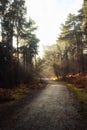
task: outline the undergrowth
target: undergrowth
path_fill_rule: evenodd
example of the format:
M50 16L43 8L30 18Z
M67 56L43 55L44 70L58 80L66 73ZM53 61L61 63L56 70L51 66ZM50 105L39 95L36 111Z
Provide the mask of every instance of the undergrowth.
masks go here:
M83 88L78 88L80 87L75 86L72 84L67 84L70 90L71 89L73 91L78 100L81 104L82 108L87 111L87 92L85 92Z

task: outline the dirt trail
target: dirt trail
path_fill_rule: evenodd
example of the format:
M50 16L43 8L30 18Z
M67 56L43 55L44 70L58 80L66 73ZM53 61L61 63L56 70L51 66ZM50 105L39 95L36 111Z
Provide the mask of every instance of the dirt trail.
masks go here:
M4 113L0 114L0 130L87 130L86 126L86 122L84 122L84 121L78 111L79 111L79 105L75 99L72 93L68 90L66 86L62 84L55 81L46 80L46 82L49 84L43 89L39 90L35 90L30 93L23 99L19 102L15 104L12 108L7 109Z

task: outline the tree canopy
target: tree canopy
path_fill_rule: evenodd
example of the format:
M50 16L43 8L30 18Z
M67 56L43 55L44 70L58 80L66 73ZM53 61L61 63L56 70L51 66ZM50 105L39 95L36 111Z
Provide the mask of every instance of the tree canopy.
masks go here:
M39 40L34 32L37 28L34 21L30 18L29 17L29 22L26 18L27 8L26 10L25 4L25 0L0 0L0 28L1 32L0 53L0 81L1 85L6 86L14 84L14 85L22 81L23 83L26 78L26 75L29 75L29 77L32 77L32 74L30 74L30 70L32 70L33 72L34 66L33 59L35 58L38 53L38 44ZM15 41L15 45L14 47L14 43ZM9 77L8 75L9 73ZM12 84L11 82L12 80Z

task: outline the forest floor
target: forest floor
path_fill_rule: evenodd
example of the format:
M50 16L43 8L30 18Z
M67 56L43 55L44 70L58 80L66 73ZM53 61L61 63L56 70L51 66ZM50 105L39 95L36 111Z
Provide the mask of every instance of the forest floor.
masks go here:
M11 89L9 88L10 89L0 88L0 110L1 112L4 108L12 106L15 102L19 101L27 95L27 93L28 93L33 90L36 89L40 89L44 87L44 83L42 83L42 82L38 80L39 81L35 81L30 83L26 85L27 84L21 84Z
M1 110L0 113L0 130L87 130L87 121L84 117L81 112L81 108L79 103L75 96L73 95L72 91L68 89L67 84L66 86L63 82L50 80L49 79L45 79L44 81L44 85L43 87L40 83L40 86L35 87L36 85L32 87L32 89L25 88L27 89L24 95L22 92L22 99L20 96L16 97L18 95L16 94L15 98L17 99L13 104L3 107L6 109ZM20 91L24 91L22 90L20 89ZM9 101L12 102L14 101Z
M67 76L62 78L61 76L59 79L60 80L61 80L65 82L70 90L73 91L74 94L78 100L83 110L85 116L86 115L87 117L87 73L79 73L75 74L67 75Z
M19 109L16 111L20 112L19 111L21 112L21 108L20 110L21 104L24 110L25 107L27 107L22 104L25 104L29 102L31 105L31 101L36 97L36 101L38 96L38 100L42 99L42 101L40 101L40 104L42 104L43 108L38 108L38 110L41 109L43 109L45 116L48 112L48 117L52 116L55 120L54 125L52 124L51 123L48 125L52 125L53 125L52 128L49 126L46 129L46 130L53 129L56 130L57 128L60 130L66 130L68 129L73 130L77 130L77 128L81 129L82 130L84 126L84 130L86 130L87 128L87 127L86 125L85 127L83 122L86 122L87 118L87 74L77 73L79 74L74 74L58 79L63 81L61 82L62 81L46 80L46 79L36 82L29 84L30 85L21 84L18 86L12 89L4 89L0 88L0 115L2 124L8 122L6 125L6 126L1 126L0 125L0 130L6 130L11 129L9 130L13 130L12 126L10 127L9 120L15 122L14 121L13 117L9 117L10 115L14 115L15 113L15 109ZM74 125L72 126L71 123L70 122L66 121L65 120L67 120L65 115L66 108L63 109L63 111L60 107L65 107L65 105L61 106L61 102L63 102L64 97L66 98L65 99L67 110L68 111L67 114L69 114L70 113L73 117L68 117L67 116L72 123ZM61 113L61 112L64 114L59 114L58 119L56 119L54 118L57 118L55 114L55 116L51 112L49 108L49 102L50 102L51 105L53 105L52 108L54 110L53 106L56 105L55 109L57 109L58 109L58 111L56 110L56 114ZM69 107L70 107L73 106L76 112L70 112L73 110L68 110ZM37 124L34 124L36 125L35 127L29 129L33 130L37 128L39 129ZM39 116L38 118L38 122L42 123L41 130L44 130L42 127L44 123L40 122ZM46 101L44 101L42 97L46 96L47 96ZM67 99L68 98L63 95L65 94L67 97L67 94L67 92L70 99L67 100ZM28 128L33 126L32 121L30 125L25 130ZM73 120L74 120L73 118L75 118L77 120L76 122L72 121L71 120L70 118ZM43 93L42 96L39 97L38 93ZM18 127L18 130L22 130L22 126ZM34 121L35 121L37 117L37 113L35 117L33 120ZM80 121L81 126L79 128L78 122ZM22 115L16 115L16 117L20 116L21 119ZM37 107L38 107L38 103L36 103L35 107ZM58 97L61 100L56 101ZM48 118L46 117L41 117L44 121L44 118ZM59 126L57 126L57 121L59 122ZM37 110L37 108L34 111L35 114ZM27 111L24 113L28 112L26 109L23 111ZM45 93L44 92L46 89L47 93ZM60 120L60 118L65 118L64 119ZM43 107L45 106L47 109L47 110ZM26 121L22 120L22 123ZM51 119L46 119L47 121ZM59 96L57 95L59 92ZM51 97L50 101L49 101L49 97L50 99ZM53 101L52 103L51 101L52 99ZM18 121L20 120L15 119ZM69 126L70 124L72 127ZM44 104L42 103L43 101L44 103ZM43 111L41 110L40 110L41 112ZM78 116L81 115L81 117ZM9 119L6 118L11 118L8 120ZM7 126L8 123L9 126ZM9 128L7 129L6 127L7 127ZM17 129L17 128L15 128L15 130ZM30 113L29 116L31 115ZM50 91L50 95L49 93ZM62 94L62 98L61 96ZM73 104L72 102L73 100ZM25 118L24 116L23 118ZM26 118L28 118L27 116ZM17 125L19 124L15 124ZM54 127L55 125L55 129ZM62 89L64 90L61 90ZM55 101L55 104L54 103ZM59 109L60 108L60 111ZM74 115L75 114L77 115ZM30 119L29 120L30 122ZM64 122L64 125L63 123ZM68 125L65 125L66 124ZM1 123L0 124L1 125ZM2 127L2 129L1 128Z
M40 89L44 87L45 85L46 87L46 83L44 79L44 83L43 80L39 81L41 80L36 80L38 81L35 81L27 85L23 84L21 84L18 86L12 89L6 89L0 88L0 109L1 111L4 107L9 106L10 106L16 101L21 100L21 98L22 98L28 93L32 90L36 89ZM74 92L72 93L74 93L76 97L79 101L83 109L84 112L85 110L87 114L87 73L83 74L84 73L79 73L77 74L72 74L62 78L61 76L58 80L59 81L64 81L70 90ZM52 80L56 80L56 78L52 78Z

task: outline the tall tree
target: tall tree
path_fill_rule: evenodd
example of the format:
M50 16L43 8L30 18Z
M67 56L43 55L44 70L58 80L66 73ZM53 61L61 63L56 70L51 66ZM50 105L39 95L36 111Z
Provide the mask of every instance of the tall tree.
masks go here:
M84 18L83 21L83 26L84 38L84 42L87 43L87 0L84 0L83 7Z
M23 58L25 69L28 69L34 67L32 66L33 58L35 58L38 52L38 44L39 40L34 33L34 32L37 28L34 21L30 18L29 17L29 22L24 21L23 24L23 26L21 36L21 43L23 44L20 48L20 50L23 54ZM28 67L31 66L33 67Z
M25 74L25 70L21 67L19 60L20 60L19 55L21 53L24 55L26 67L28 67L28 65L26 64L32 63L33 58L34 58L38 51L38 44L39 40L33 32L35 29L36 31L36 27L33 26L35 23L31 18L28 23L26 20L25 15L26 10L25 7L25 0L0 0L0 25L1 35L2 39L0 43L0 65L1 69L0 70L0 83L2 79L3 82L7 82L11 81L17 83L19 83L21 79L21 74ZM16 48L13 47L13 43L15 37L16 41ZM21 46L23 42L24 44L24 46L20 47L20 44ZM21 70L23 71L20 71ZM8 75L10 76L7 76Z
M12 10L14 13L13 17L14 25L15 34L17 41L16 40L17 48L17 57L19 61L19 54L18 49L19 45L19 41L21 33L23 27L22 26L24 20L25 20L24 16L26 12L25 5L25 1L23 0L14 0L14 2L12 4Z
M10 1L8 0L0 0L0 21L1 27L1 31L2 43L4 40L4 18L8 10L8 8Z
M81 65L81 61L82 63L81 59L83 58L81 58L83 54L83 49L82 34L81 26L82 24L82 19L81 15L79 16L80 15L76 16L71 14L70 13L65 23L66 24L62 26L62 31L60 37L58 38L64 42L65 41L67 47L69 47L68 52L70 48L71 52L74 51L74 55L73 55L75 59L77 62L78 68L79 66L79 71L82 71L83 67L83 65Z

